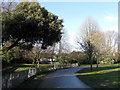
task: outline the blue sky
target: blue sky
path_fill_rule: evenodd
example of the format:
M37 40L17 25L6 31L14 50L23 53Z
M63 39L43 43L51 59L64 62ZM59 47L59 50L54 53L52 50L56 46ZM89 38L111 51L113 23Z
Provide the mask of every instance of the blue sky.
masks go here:
M104 32L110 30L118 31L118 3L117 1L113 2L47 2L48 1L44 0L45 1L47 1L43 2L43 0L42 0L38 0L41 6L45 6L45 7L48 11L54 13L52 14L56 14L60 19L63 18L64 22L64 27L67 32L69 36L69 40L70 44L74 46L75 45L74 40L76 35L80 30L81 26L83 22L86 18L86 17L90 16L98 22L100 29L100 30ZM19 0L14 0L17 1ZM74 50L74 47L73 48Z
M64 27L68 33L69 37L69 42L73 45L74 45L74 41L75 35L79 32L81 25L85 19L86 17L90 16L95 19L98 23L101 31L105 31L103 32L110 30L118 31L118 3L116 2L40 2L41 6L45 6L45 7L48 11L53 13L59 16L59 18L63 18L64 22Z

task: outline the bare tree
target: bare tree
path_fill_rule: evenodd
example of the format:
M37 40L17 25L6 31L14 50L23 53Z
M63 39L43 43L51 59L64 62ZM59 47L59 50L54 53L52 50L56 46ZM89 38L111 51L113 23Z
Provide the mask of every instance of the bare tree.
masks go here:
M36 57L38 64L39 67L39 60L43 58L47 58L48 59L52 58L52 61L50 62L53 62L53 56L55 55L54 51L55 53L55 44L54 42L53 46L50 46L46 49L41 49L41 45L37 46L39 45L34 46L33 50L32 51L34 54L34 59L32 60L36 61L34 60Z
M98 67L99 61L103 54L103 52L105 44L105 37L104 33L98 30L96 30L94 34L94 42L93 40L94 44L95 47L94 48L93 56L97 61L97 69Z
M37 63L37 67L39 67L39 59L42 57L41 54L43 51L41 48L42 47L37 45L35 46L34 46L32 50L33 58L33 63L34 65L36 59L37 61L36 60Z
M80 48L81 49L88 55L90 62L90 67L92 71L92 57L95 50L94 39L94 35L97 30L99 30L99 29L98 25L96 21L89 17L88 17L83 24L81 30L82 35L80 35L78 36L76 41L78 45Z
M105 48L106 58L107 56L110 60L115 59L115 55L116 56L119 56L115 54L117 54L118 46L117 44L118 40L118 36L117 32L113 31L107 31L105 34L106 43ZM116 57L117 60L118 57Z
M70 45L68 41L68 37L67 30L63 29L63 35L58 45L59 49L58 54L59 52L59 58L61 58L65 59L67 57L67 53L70 53L71 52ZM64 62L66 60L63 60L63 64Z

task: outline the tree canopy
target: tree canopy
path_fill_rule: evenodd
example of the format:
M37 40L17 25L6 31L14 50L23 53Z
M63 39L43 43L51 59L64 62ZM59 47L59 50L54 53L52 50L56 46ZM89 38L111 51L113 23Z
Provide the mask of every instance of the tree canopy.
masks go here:
M12 44L8 47L5 50L5 52L16 46L27 45L25 46L30 46L31 49L33 45L37 43L42 44L42 49L46 49L47 47L47 46L51 45L56 42L58 42L61 38L62 34L61 31L63 27L63 19L58 19L58 16L55 15L49 12L43 7L42 8L38 2L20 2L15 8L8 12L4 11L2 13L2 31L3 29L2 36L2 43L5 44L5 42L10 41Z

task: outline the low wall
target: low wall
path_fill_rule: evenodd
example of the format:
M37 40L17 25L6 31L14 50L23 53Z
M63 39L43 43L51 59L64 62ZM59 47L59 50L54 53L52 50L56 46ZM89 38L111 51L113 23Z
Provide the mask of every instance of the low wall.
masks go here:
M2 76L2 89L7 88L13 88L17 86L23 82L25 80L33 76L42 72L54 70L63 68L67 68L74 67L78 66L77 62L76 64L73 64L59 65L60 64L56 65L46 66L38 68L32 68L18 72L16 72L6 76Z

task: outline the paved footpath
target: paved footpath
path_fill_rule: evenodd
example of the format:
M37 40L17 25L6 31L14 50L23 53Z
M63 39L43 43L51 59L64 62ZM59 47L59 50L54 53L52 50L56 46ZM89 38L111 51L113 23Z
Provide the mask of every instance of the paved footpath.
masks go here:
M42 82L40 84L38 88L91 88L85 84L80 80L76 77L75 73L80 70L84 68L87 68L85 67L76 67L78 68L73 68L61 70L56 71L44 77Z

